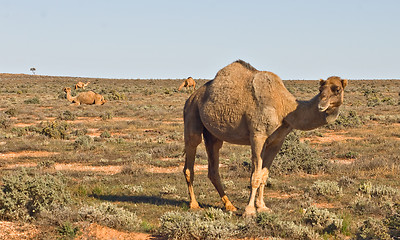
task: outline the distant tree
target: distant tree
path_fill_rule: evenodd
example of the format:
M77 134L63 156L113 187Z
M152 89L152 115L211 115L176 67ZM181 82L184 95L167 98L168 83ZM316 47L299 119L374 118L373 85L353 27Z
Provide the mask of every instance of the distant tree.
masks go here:
M30 67L30 71L34 74L32 75L35 75L36 68L32 67L31 69Z

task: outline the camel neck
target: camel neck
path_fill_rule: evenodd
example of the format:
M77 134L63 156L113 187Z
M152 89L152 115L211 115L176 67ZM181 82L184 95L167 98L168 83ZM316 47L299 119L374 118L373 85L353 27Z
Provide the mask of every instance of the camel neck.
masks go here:
M72 96L71 97L71 93L69 90L67 93L67 100L71 102L74 100Z
M339 108L337 107L333 109L329 109L323 112L318 111L319 98L319 94L315 96L315 97L308 101L301 101L297 100L297 106L295 110L287 115L287 116L284 120L295 129L304 130L311 130L319 127L333 121L337 118L339 112Z

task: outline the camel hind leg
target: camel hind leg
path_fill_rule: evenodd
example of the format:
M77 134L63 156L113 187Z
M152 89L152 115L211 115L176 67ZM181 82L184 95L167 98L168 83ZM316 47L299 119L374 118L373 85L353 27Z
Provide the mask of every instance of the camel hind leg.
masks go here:
M195 196L193 188L194 174L194 165L197 146L201 143L202 139L203 126L199 116L198 111L189 111L185 106L184 121L184 128L185 150L185 163L183 171L187 183L190 200L190 205L189 203L191 209L196 209L200 208Z
M218 192L224 204L227 211L235 211L237 210L227 197L224 191L219 173L219 151L222 146L223 141L218 139L205 129L203 134L205 142L206 149L208 157L208 177L211 181Z

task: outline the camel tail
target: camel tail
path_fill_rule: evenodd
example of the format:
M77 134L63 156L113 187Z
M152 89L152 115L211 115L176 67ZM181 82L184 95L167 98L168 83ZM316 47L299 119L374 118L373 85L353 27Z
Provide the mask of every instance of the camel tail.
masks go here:
M184 157L186 154L186 150L184 148L181 156Z

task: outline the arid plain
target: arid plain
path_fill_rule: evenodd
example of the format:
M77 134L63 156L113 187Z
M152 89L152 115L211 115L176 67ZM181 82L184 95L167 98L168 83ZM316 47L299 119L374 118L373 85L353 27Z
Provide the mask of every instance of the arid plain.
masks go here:
M220 165L222 181L228 195L238 211L232 214L225 212L217 192L207 177L207 155L202 143L198 149L195 166L195 188L198 201L205 210L192 212L188 208L188 192L183 173L183 107L192 90L177 91L184 79L91 79L17 74L0 74L0 188L0 228L5 229L0 236L14 239L108 239L107 233L122 239L143 239L160 238L183 239L232 239L256 237L261 238L272 237L286 239L370 239L388 239L400 236L400 80L349 80L339 118L335 123L307 132L297 131L289 136L283 150L272 165L272 173L266 189L265 202L274 212L260 215L253 219L245 219L241 216L247 203L250 190L250 147L223 143ZM306 101L318 93L318 80L285 80L284 85L298 99ZM90 90L102 95L108 101L103 105L91 105L71 106L64 91L64 87L70 87L72 96ZM91 83L83 89L73 89L78 81ZM198 88L208 80L195 79ZM104 237L92 232L106 232ZM108 227L113 230L98 230Z

